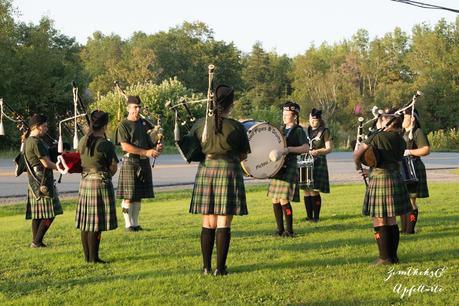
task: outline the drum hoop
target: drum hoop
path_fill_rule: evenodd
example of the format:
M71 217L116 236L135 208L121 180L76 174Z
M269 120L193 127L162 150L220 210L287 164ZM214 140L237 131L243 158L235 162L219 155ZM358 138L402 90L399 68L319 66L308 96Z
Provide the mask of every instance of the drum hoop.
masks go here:
M240 163L245 173L251 177L259 179L263 179L270 178L274 177L282 168L284 164L286 156L282 155L280 159L275 162L279 162L278 166L276 167L274 173L270 175L272 176L266 177L259 177L255 176L248 172L248 171L244 164L245 160ZM258 123L256 123L248 129L247 129L246 133L249 134L249 132L257 127L262 124L267 124L278 131L281 136L282 134L278 128L265 121L261 122L257 122L258 121L252 120L246 120L242 122L253 121ZM283 148L285 148L287 144L286 145L286 141L285 137L281 137L282 141Z

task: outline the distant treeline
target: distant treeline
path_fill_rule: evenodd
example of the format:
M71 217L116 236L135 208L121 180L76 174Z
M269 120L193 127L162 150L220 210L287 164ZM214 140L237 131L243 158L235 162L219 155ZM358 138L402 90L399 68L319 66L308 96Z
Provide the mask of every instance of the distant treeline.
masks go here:
M370 38L366 30L360 29L350 39L332 44L311 45L303 54L292 58L273 51L266 51L260 42L255 43L250 53L243 53L234 44L215 39L213 30L202 22L184 23L168 30L152 34L136 32L126 40L115 34L107 35L96 31L83 46L55 29L52 19L44 18L37 24L17 22L11 0L0 0L0 97L25 117L33 113L44 113L50 116L52 128L59 119L69 116L73 112L71 80L76 80L84 99L92 109L105 107L111 114L114 121L121 115L112 83L117 80L132 93L138 92L150 110L167 112L164 108L164 101L184 96L202 97L208 91L207 66L211 63L215 65L215 83L224 83L234 86L237 100L234 117L254 119L280 124L279 104L290 99L297 101L302 107L302 122L306 121L308 112L313 106L323 109L326 122L331 127L337 142L342 144L355 134L356 118L361 115L368 117L373 106L399 106L408 102L417 89L424 93L417 104L426 132L459 127L459 16L454 24L441 20L434 26L419 24L413 27L411 33L406 33L397 28L382 37ZM1 148L19 143L18 132L12 123L4 121L8 136L0 138ZM172 128L171 116L166 116L166 129Z

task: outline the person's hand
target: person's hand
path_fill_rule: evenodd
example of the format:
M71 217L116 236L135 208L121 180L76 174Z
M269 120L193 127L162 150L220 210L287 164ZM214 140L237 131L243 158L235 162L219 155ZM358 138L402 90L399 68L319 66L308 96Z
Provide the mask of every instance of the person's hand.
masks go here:
M309 152L313 157L317 157L319 154L318 150L310 150Z
M159 156L160 154L161 153L153 149L150 149L146 151L146 155L147 157L151 157L155 158Z
M283 150L282 154L285 155L289 154L289 148L287 147L286 146Z
M161 143L158 143L156 146L156 150L160 153L163 151L164 147L165 146Z
M411 155L410 150L406 149L404 152L404 156L410 156Z
M358 175L360 175L365 178L367 178L369 173L368 169L364 169L362 168L356 171L360 174Z

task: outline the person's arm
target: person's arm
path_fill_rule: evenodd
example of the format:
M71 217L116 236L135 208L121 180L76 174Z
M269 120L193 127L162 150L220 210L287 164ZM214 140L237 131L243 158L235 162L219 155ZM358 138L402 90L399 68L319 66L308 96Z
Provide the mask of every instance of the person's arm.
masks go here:
M325 148L315 149L317 150L311 150L311 155L316 156L322 155L326 155L330 153L332 151L332 147L333 145L331 140L329 140L325 142Z
M405 150L405 155L410 155L420 157L425 156L429 154L430 154L430 146L423 146L423 147L416 149L409 149Z
M302 144L304 145L293 147L288 147L284 148L283 154L286 155L289 153L294 153L298 154L307 153L309 152L309 148L308 144Z
M117 171L117 162L114 160L113 160L109 167L110 173L111 171L112 177Z
M57 170L56 164L51 161L47 156L43 156L39 159L43 166L48 169Z
M128 153L133 154L150 157L158 157L160 154L160 152L156 150L152 149L148 149L148 150L140 148L137 147L131 144L125 142L121 142L121 147L123 151Z
M361 172L362 168L362 165L360 160L366 149L368 149L368 145L364 143L361 143L357 150L356 149L353 153L353 157L355 165L355 169L360 172Z

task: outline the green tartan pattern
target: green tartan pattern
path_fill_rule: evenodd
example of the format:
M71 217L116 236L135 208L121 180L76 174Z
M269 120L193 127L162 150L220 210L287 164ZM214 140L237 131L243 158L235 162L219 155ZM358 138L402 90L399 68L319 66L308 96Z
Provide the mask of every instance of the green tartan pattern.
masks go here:
M207 159L200 163L198 169L195 180L189 212L195 214L235 215L244 215L248 214L245 190L241 166L239 161L234 160L218 159L213 160Z
M142 159L127 157L129 158L123 157L123 159L118 180L118 185L116 195L117 198L137 201L146 198L154 198L154 194L152 176L149 159ZM144 180L143 182L137 174L139 167L142 169Z
M371 217L394 217L398 215L404 215L412 210L408 193L406 186L402 180L399 170L391 170L376 168L370 170L368 186L366 190L362 213Z
M323 193L330 193L329 178L328 167L327 163L326 156L322 155L314 158L313 177L314 191L319 191ZM311 189L304 187L302 187L303 190L307 190L307 191L311 190Z
M54 186L53 198L47 197L35 198L35 197L29 185L28 190L26 209L26 219L46 219L53 218L57 215L63 214L63 210L58 196L58 189Z
M95 173L93 174L89 174L80 180L79 195L79 201L76 211L75 222L75 226L83 231L87 231L94 232L112 230L117 228L117 221L115 199L114 190L111 179L108 173L105 174Z
M296 158L288 162L284 166L276 175L272 177L269 184L267 196L274 199L284 199L295 202L300 202L299 196L298 187L297 189L298 173L297 161Z
M416 157L413 161L414 166L416 175L418 179L418 182L416 183L407 184L407 186L410 197L422 198L426 198L429 197L429 194L427 182L427 178L425 166L421 159Z

